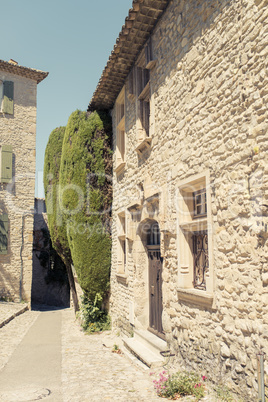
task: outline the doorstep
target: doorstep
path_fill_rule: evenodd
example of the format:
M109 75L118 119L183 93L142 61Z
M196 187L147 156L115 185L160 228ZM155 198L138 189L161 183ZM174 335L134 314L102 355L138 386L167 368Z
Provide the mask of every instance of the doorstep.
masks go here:
M128 338L123 338L123 342L125 347L135 356L147 366L151 368L155 368L163 366L165 362L165 358L160 353L167 350L167 344L166 342L150 332L145 330L134 330L134 337Z

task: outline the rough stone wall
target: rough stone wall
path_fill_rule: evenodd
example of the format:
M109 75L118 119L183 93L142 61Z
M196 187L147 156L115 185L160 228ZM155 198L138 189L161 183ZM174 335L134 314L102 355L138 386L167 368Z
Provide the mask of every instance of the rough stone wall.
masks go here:
M126 80L125 117L126 143L126 164L124 172L119 176L114 173L113 230L113 243L111 289L111 313L115 324L124 321L124 329L129 325L129 300L134 301L135 326L147 326L138 305L142 300L136 295L138 286L143 292L143 302L146 307L146 278L138 279L139 270L147 271L146 260L140 262L133 251L143 248L136 230L133 241L127 241L127 284L120 283L116 276L117 252L117 214L139 198L138 184L148 182L150 188L157 187L159 195L159 209L154 218L160 223L161 235L161 251L164 258L163 279L163 300L164 308L162 318L167 341L172 351L176 352L175 364L198 370L217 383L222 382L230 386L247 401L256 400L257 391L256 352L268 350L268 249L267 244L268 188L267 125L268 78L267 71L268 49L268 4L266 0L225 0L221 1L173 0L152 35L153 53L157 63L151 72L151 148L140 156L136 152L136 104L128 94L128 84ZM213 303L210 307L196 301L178 299L178 249L176 223L178 219L176 208L176 190L180 181L207 170L210 176L211 206L211 233L213 248L210 258L214 284ZM143 207L141 220L151 217ZM268 377L268 361L264 369Z
M9 115L0 113L0 144L12 145L13 151L13 182L9 184L0 183L0 212L8 214L9 226L8 253L5 255L0 255L0 296L9 298L15 301L30 301L31 293L32 269L33 218L35 183L35 164L36 130L36 99L37 83L33 80L0 71L0 80L14 82L14 115Z

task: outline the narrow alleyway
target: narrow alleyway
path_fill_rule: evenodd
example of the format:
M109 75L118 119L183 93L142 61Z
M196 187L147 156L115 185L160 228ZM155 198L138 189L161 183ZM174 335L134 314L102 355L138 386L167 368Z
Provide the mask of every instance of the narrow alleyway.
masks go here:
M161 401L155 393L149 371L133 363L130 359L123 355L112 353L113 345L119 342L119 338L107 332L103 334L85 335L76 323L74 314L71 309L50 311L28 311L14 319L0 329L0 402L19 402L39 400L56 401L73 401L89 402L108 401Z

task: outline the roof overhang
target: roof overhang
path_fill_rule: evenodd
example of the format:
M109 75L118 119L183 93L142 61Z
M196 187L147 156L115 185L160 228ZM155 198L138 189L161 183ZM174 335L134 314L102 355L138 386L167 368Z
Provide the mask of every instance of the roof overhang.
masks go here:
M99 81L97 87L89 104L88 110L101 109L111 109L138 55L148 39L158 21L165 10L170 0L134 0L131 8L120 33L117 39L108 61Z
M34 80L38 83L39 83L47 77L49 73L48 72L44 72L40 70L33 69L21 66L12 61L8 62L6 61L0 60L0 70L3 71L13 74L21 76Z

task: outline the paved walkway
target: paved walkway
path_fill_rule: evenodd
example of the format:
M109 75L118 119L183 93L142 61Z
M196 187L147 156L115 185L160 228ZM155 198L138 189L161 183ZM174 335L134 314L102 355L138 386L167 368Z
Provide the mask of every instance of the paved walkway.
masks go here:
M162 401L156 396L153 386L152 379L149 374L149 369L144 369L123 355L112 353L113 344L120 344L119 338L110 332L102 334L86 335L80 330L72 309L42 312L38 311L27 311L23 314L18 316L0 329L0 402L19 402L39 400L58 402L76 401L87 402L114 401L142 401L147 402Z
M60 335L61 327L61 313L58 311L50 311L40 313L32 312L20 318L21 323L27 318L34 317L33 321L28 322L28 329L3 368L0 372L0 400L10 402L39 400L45 398L51 401L61 401L61 339ZM17 318L12 323L16 324Z
M23 304L7 302L0 302L0 328L7 324L8 323L17 316L23 313L27 310L28 310L28 306L27 304Z
M160 402L166 400L157 396L153 386L153 379L150 375L150 370L137 363L136 359L131 359L125 355L112 352L114 344L121 346L120 338L111 332L106 332L101 334L85 335L75 320L74 312L70 309L62 310L40 311L27 311L13 319L0 329L0 402L27 402L39 400L45 400L49 402L100 402L104 401L123 402L135 401L142 402ZM201 401L216 402L215 396L209 395ZM193 397L184 397L181 401L193 401ZM5 314L0 303L0 317ZM14 306L10 306L11 311Z

